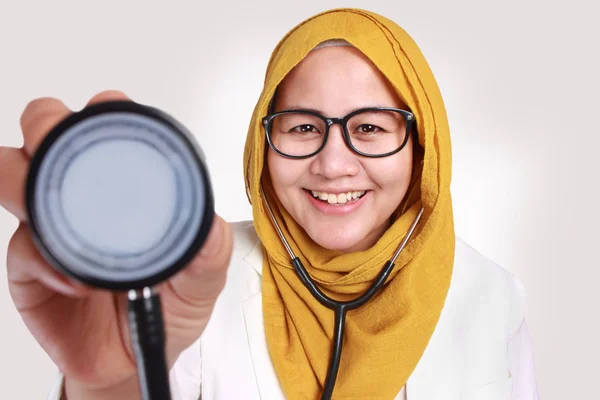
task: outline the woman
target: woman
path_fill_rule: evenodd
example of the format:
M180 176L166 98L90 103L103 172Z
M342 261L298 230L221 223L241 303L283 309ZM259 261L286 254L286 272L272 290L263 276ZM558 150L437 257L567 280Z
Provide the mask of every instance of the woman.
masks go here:
M253 208L253 222L229 225L217 217L206 244L189 266L160 287L167 331L167 349L174 398L185 399L312 399L319 398L326 384L334 330L334 313L316 300L299 279L277 227L324 294L336 300L353 300L369 288L387 261L393 258L403 239L408 238L384 287L366 304L346 313L343 351L332 398L345 399L537 399L524 313L524 296L520 282L454 237L450 191L451 159L449 131L442 97L427 63L410 37L391 20L364 10L342 9L323 12L292 29L275 49L268 65L265 84L250 123L244 159L247 192ZM29 158L48 129L71 112L56 98L31 102L22 115L24 150L6 149L0 170L8 183L0 194L0 203L23 221L9 245L8 272L11 294L27 326L64 374L50 398L57 399L62 391L68 399L139 399L135 366L129 344L124 304L119 296L87 288L58 275L39 257L29 238L21 194ZM125 98L121 93L107 92L93 98L90 103Z

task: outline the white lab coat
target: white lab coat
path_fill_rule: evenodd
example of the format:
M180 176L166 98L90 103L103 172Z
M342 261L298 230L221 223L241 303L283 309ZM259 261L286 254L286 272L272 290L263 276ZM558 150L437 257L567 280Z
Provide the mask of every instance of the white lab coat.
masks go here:
M395 400L538 400L529 336L524 320L525 297L522 285L512 274L491 262L457 238L453 274L447 298L438 323L422 358ZM263 323L261 291L262 247L251 222L233 223L235 245L225 286L217 301L209 322L201 338L181 354L170 374L173 400L247 400L277 400L285 399L268 353ZM47 400L58 400L62 378L59 379ZM396 350L401 354L402 343Z

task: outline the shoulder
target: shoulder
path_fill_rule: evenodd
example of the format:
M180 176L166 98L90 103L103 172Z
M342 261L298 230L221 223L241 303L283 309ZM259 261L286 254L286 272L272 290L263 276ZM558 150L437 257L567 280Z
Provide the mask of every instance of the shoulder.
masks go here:
M520 282L512 273L486 257L458 237L455 246L455 257L450 285L440 317L432 336L414 374L423 382L429 381L432 374L439 373L434 379L451 378L465 388L495 382L504 385L507 381L510 364L508 349L512 337L522 324L525 310L525 296ZM486 397L480 390L477 398Z
M263 248L254 226L253 221L241 221L229 223L233 236L233 249L228 268L226 283L220 297L226 298L239 299L246 297L260 290L261 278L263 259Z
M233 234L234 246L234 252L238 252L242 253L245 251L249 252L260 241L257 234L252 220L247 221L229 222Z
M507 319L508 328L511 334L517 331L525 317L526 297L523 285L516 275L486 257L457 236L456 243L454 268L449 295L457 296L465 301L470 301L480 311L486 310L497 313L495 317L499 317L498 313L503 314Z

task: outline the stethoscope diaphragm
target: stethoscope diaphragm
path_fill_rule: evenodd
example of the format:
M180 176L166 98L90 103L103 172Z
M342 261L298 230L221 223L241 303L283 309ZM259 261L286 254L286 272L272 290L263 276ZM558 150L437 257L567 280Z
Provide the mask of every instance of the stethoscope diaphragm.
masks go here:
M53 266L79 280L96 287L124 290L148 287L166 279L184 267L201 247L210 228L214 214L213 196L208 172L200 149L193 137L181 124L160 110L128 101L116 101L95 104L69 116L54 127L40 145L32 160L26 188L26 204L32 233L39 250Z

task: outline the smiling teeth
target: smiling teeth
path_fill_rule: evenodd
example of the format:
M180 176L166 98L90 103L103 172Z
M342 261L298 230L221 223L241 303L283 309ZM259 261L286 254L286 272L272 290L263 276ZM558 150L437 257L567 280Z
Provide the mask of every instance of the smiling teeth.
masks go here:
M337 194L324 192L311 191L313 197L317 198L323 201L326 201L331 204L343 204L351 200L355 200L361 197L365 194L365 191L355 191Z

